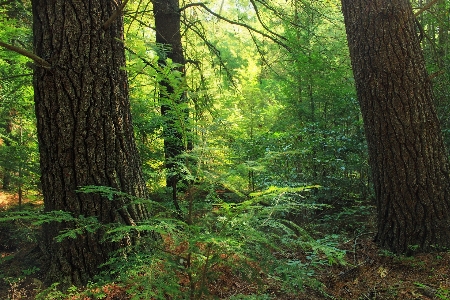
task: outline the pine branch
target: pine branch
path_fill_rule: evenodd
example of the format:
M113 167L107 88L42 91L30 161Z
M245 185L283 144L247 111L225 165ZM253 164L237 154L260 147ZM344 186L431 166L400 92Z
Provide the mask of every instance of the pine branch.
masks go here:
M44 68L49 69L51 68L51 64L47 62L47 61L33 53L26 50L0 41L0 47L3 47L7 49L27 57L31 59Z
M289 46L280 40L274 37L252 27L244 23L234 21L224 17L208 8L204 3L200 2L196 3L190 3L179 9L180 12L190 7L194 7L197 6L202 8L212 15L219 19L234 25L240 26L259 34L271 40L282 47L289 51L291 50Z
M250 0L250 2L252 5L256 14L257 18L259 22L263 27L264 29L273 35L277 37L281 40L287 40L286 38L274 32L268 28L266 24L265 24L261 18L258 8L254 0Z
M224 62L221 56L220 50L217 49L206 37L197 27L196 24L189 24L189 25L185 23L187 27L197 35L206 45L210 51L212 53L218 58L220 66L224 69L226 73L228 78L235 89L237 89L237 86L231 72L227 66ZM203 26L201 23L199 25Z
M257 40L253 33L250 31L249 30L250 35L257 50L260 56L263 63L270 68L270 69L276 76L281 77L281 76L271 65L267 59L259 45Z

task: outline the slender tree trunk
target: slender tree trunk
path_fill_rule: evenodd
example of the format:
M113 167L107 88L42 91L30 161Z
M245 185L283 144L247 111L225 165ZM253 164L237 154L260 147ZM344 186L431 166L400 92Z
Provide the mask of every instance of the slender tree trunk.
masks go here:
M34 76L35 100L40 156L41 178L46 212L57 210L69 211L74 216L95 216L103 224L114 223L132 225L147 218L147 210L141 205L130 204L127 199L117 199L111 201L100 195L77 193L77 188L88 185L108 186L141 198L147 196L136 145L134 141L128 94L127 74L124 70L125 62L122 17L117 18L106 30L102 25L113 14L120 2L108 0L33 0L34 44L36 54L50 62L52 66L50 70L37 67ZM66 239L61 242L55 242L55 237L63 230L71 228L72 223L50 223L43 228L45 251L50 260L46 280L78 285L86 284L99 270L99 265L104 263L110 253L123 245L119 243L101 242L103 231L81 234L75 239Z
M16 113L14 109L10 109L8 113L7 114L5 127L5 131L7 138L3 140L6 147L10 147L11 143L9 139L12 133L13 129L13 117ZM12 171L8 163L4 168L3 173L3 182L2 189L6 191L10 191L11 187Z
M179 168L177 165L177 157L184 152L188 148L187 135L187 128L186 128L188 113L185 109L179 109L180 104L185 101L185 93L179 91L180 87L183 88L180 82L172 81L167 78L161 82L163 92L160 93L161 103L161 114L165 116L164 139L164 146L166 166L168 173L166 180L167 186L172 188L174 205L179 213L180 209L177 199L177 184L180 180ZM153 9L155 18L156 38L156 43L162 46L159 63L164 66L167 58L171 59L173 63L180 65L174 70L180 72L181 76L184 76L184 68L185 60L181 40L179 2L178 0L153 0Z
M435 111L431 83L427 73L415 26L415 21L409 0L342 0L342 4L350 52L358 96L364 121L377 203L378 229L376 240L379 245L396 253L410 253L414 251L427 251L450 248L450 195L449 166L438 119Z
M437 24L436 44L430 47L430 52L425 52L425 56L431 57L434 68L434 74L429 76L435 77L432 80L435 93L435 98L438 114L443 128L450 128L450 96L448 92L448 83L450 80L450 73L447 71L450 67L450 41L449 37L450 25L450 10L447 0L440 0L428 10L421 14L430 18L432 15L432 20ZM450 146L450 134L448 131L444 133L444 141L448 149ZM427 28L424 28L425 33L428 37L431 34Z

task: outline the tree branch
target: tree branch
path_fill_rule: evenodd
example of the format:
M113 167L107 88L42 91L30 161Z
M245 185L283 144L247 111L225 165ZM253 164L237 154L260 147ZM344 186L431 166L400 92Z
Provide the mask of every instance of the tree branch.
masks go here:
M32 73L28 73L26 74L14 75L12 76L2 77L1 76L0 81L12 79L22 77L32 76L34 74Z
M215 47L210 41L208 41L204 34L202 34L195 24L189 24L189 27L186 23L184 24L197 35L206 45L211 53L212 53L218 58L220 67L224 69L228 78L233 86L237 89L237 86L231 72L223 61L221 55L220 50ZM200 24L203 29L203 26L200 22Z
M270 30L267 26L262 20L260 16L260 14L257 6L254 0L250 0L250 2L252 5L255 11L257 18L259 22L263 27L266 30L273 35L283 40L286 40L286 38Z
M110 26L112 22L116 20L125 7L129 0L124 0L120 7L118 7L106 22L102 26L105 31L109 26Z
M434 0L428 3L424 6L418 11L414 14L415 17L419 16L421 14L439 1L440 0Z
M240 26L257 33L271 40L282 47L289 51L291 50L289 46L276 38L265 33L250 26L246 24L234 21L226 18L216 13L210 9L203 3L199 2L200 3L190 3L179 9L180 12L190 7L198 6L202 8L212 15L224 21L234 25Z
M44 68L49 69L51 68L51 64L47 62L47 61L33 53L26 50L0 41L0 47L3 47L7 49L27 57L31 59Z
M0 6L8 5L9 4L15 1L16 0L6 0L1 2L0 1Z
M440 70L438 71L433 73L429 75L429 79L431 80L443 74L445 74L445 71L444 70Z
M266 57L263 52L259 45L258 46L257 40L253 33L250 31L249 30L250 35L257 50L261 58L262 62L266 64L266 65L276 76L281 77L281 75L275 70L274 69L266 58Z
M191 3L187 4L184 6L180 8L179 7L179 12L181 12L187 9L188 8L197 6L201 6L203 7L208 3L196 2L195 3Z

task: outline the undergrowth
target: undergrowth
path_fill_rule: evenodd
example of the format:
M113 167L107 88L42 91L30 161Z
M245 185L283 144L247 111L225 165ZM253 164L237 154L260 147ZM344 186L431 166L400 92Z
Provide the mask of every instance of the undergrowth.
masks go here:
M104 240L119 241L132 233L141 235L139 243L111 254L100 275L86 288L82 290L73 287L63 292L59 291L57 283L41 292L36 299L102 299L113 289L124 291L130 299L207 299L211 298L248 299L270 299L269 291L275 288L285 294L295 294L307 287L322 291L322 283L317 280L315 275L323 266L333 264L345 264L345 251L338 249L339 236L330 235L323 238L317 238L287 217L294 212L303 213L306 207L291 201L293 195L305 194L310 187L296 188L271 188L266 191L241 198L239 202L224 202L213 190L192 185L186 191L180 202L183 212L182 219L173 209L170 201L153 201L135 198L107 187L85 187L79 192L90 193L100 193L112 201L117 197L130 197L133 203L142 202L148 205L152 217L145 222L131 226L109 224ZM61 233L59 239L72 238L86 231L95 231L100 225L95 218L76 217L64 212L53 212L49 214L24 211L3 216L0 221L20 218L30 220L36 225L52 221L74 221L79 225L75 228ZM229 285L229 281L246 282L245 289L238 293L224 290L220 287ZM307 209L321 209L309 203Z

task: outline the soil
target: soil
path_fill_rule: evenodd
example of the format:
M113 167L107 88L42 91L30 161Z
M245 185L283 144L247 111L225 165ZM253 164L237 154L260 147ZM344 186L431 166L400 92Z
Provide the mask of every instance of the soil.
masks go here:
M352 239L340 246L347 251L347 265L335 265L323 266L321 270L317 270L317 278L322 284L322 288L306 288L302 293L295 295L289 295L280 290L278 286L268 281L266 294L270 294L274 299L289 300L304 299L308 300L321 299L366 299L370 300L381 299L393 300L398 299L424 300L439 299L450 299L450 252L422 254L411 257L394 255L379 248L372 241L372 236L368 234L363 237ZM18 233L15 227L19 223L7 224L0 224L0 299L35 299L35 295L43 288L41 271L45 263L42 259L42 254L35 239L22 237L18 239L13 238ZM216 299L227 299L226 295L246 294L254 292L257 286L246 282L239 282L238 278L229 273L224 272L225 276L220 277L220 280L210 287L210 291L216 295ZM113 300L130 299L123 289L114 285L108 285L102 288L106 295L104 299ZM13 209L17 203L17 196L0 192L0 210ZM23 201L29 205L41 205L35 202ZM26 235L28 231L20 230L21 235ZM66 299L81 299L72 297ZM304 254L299 254L299 259Z

